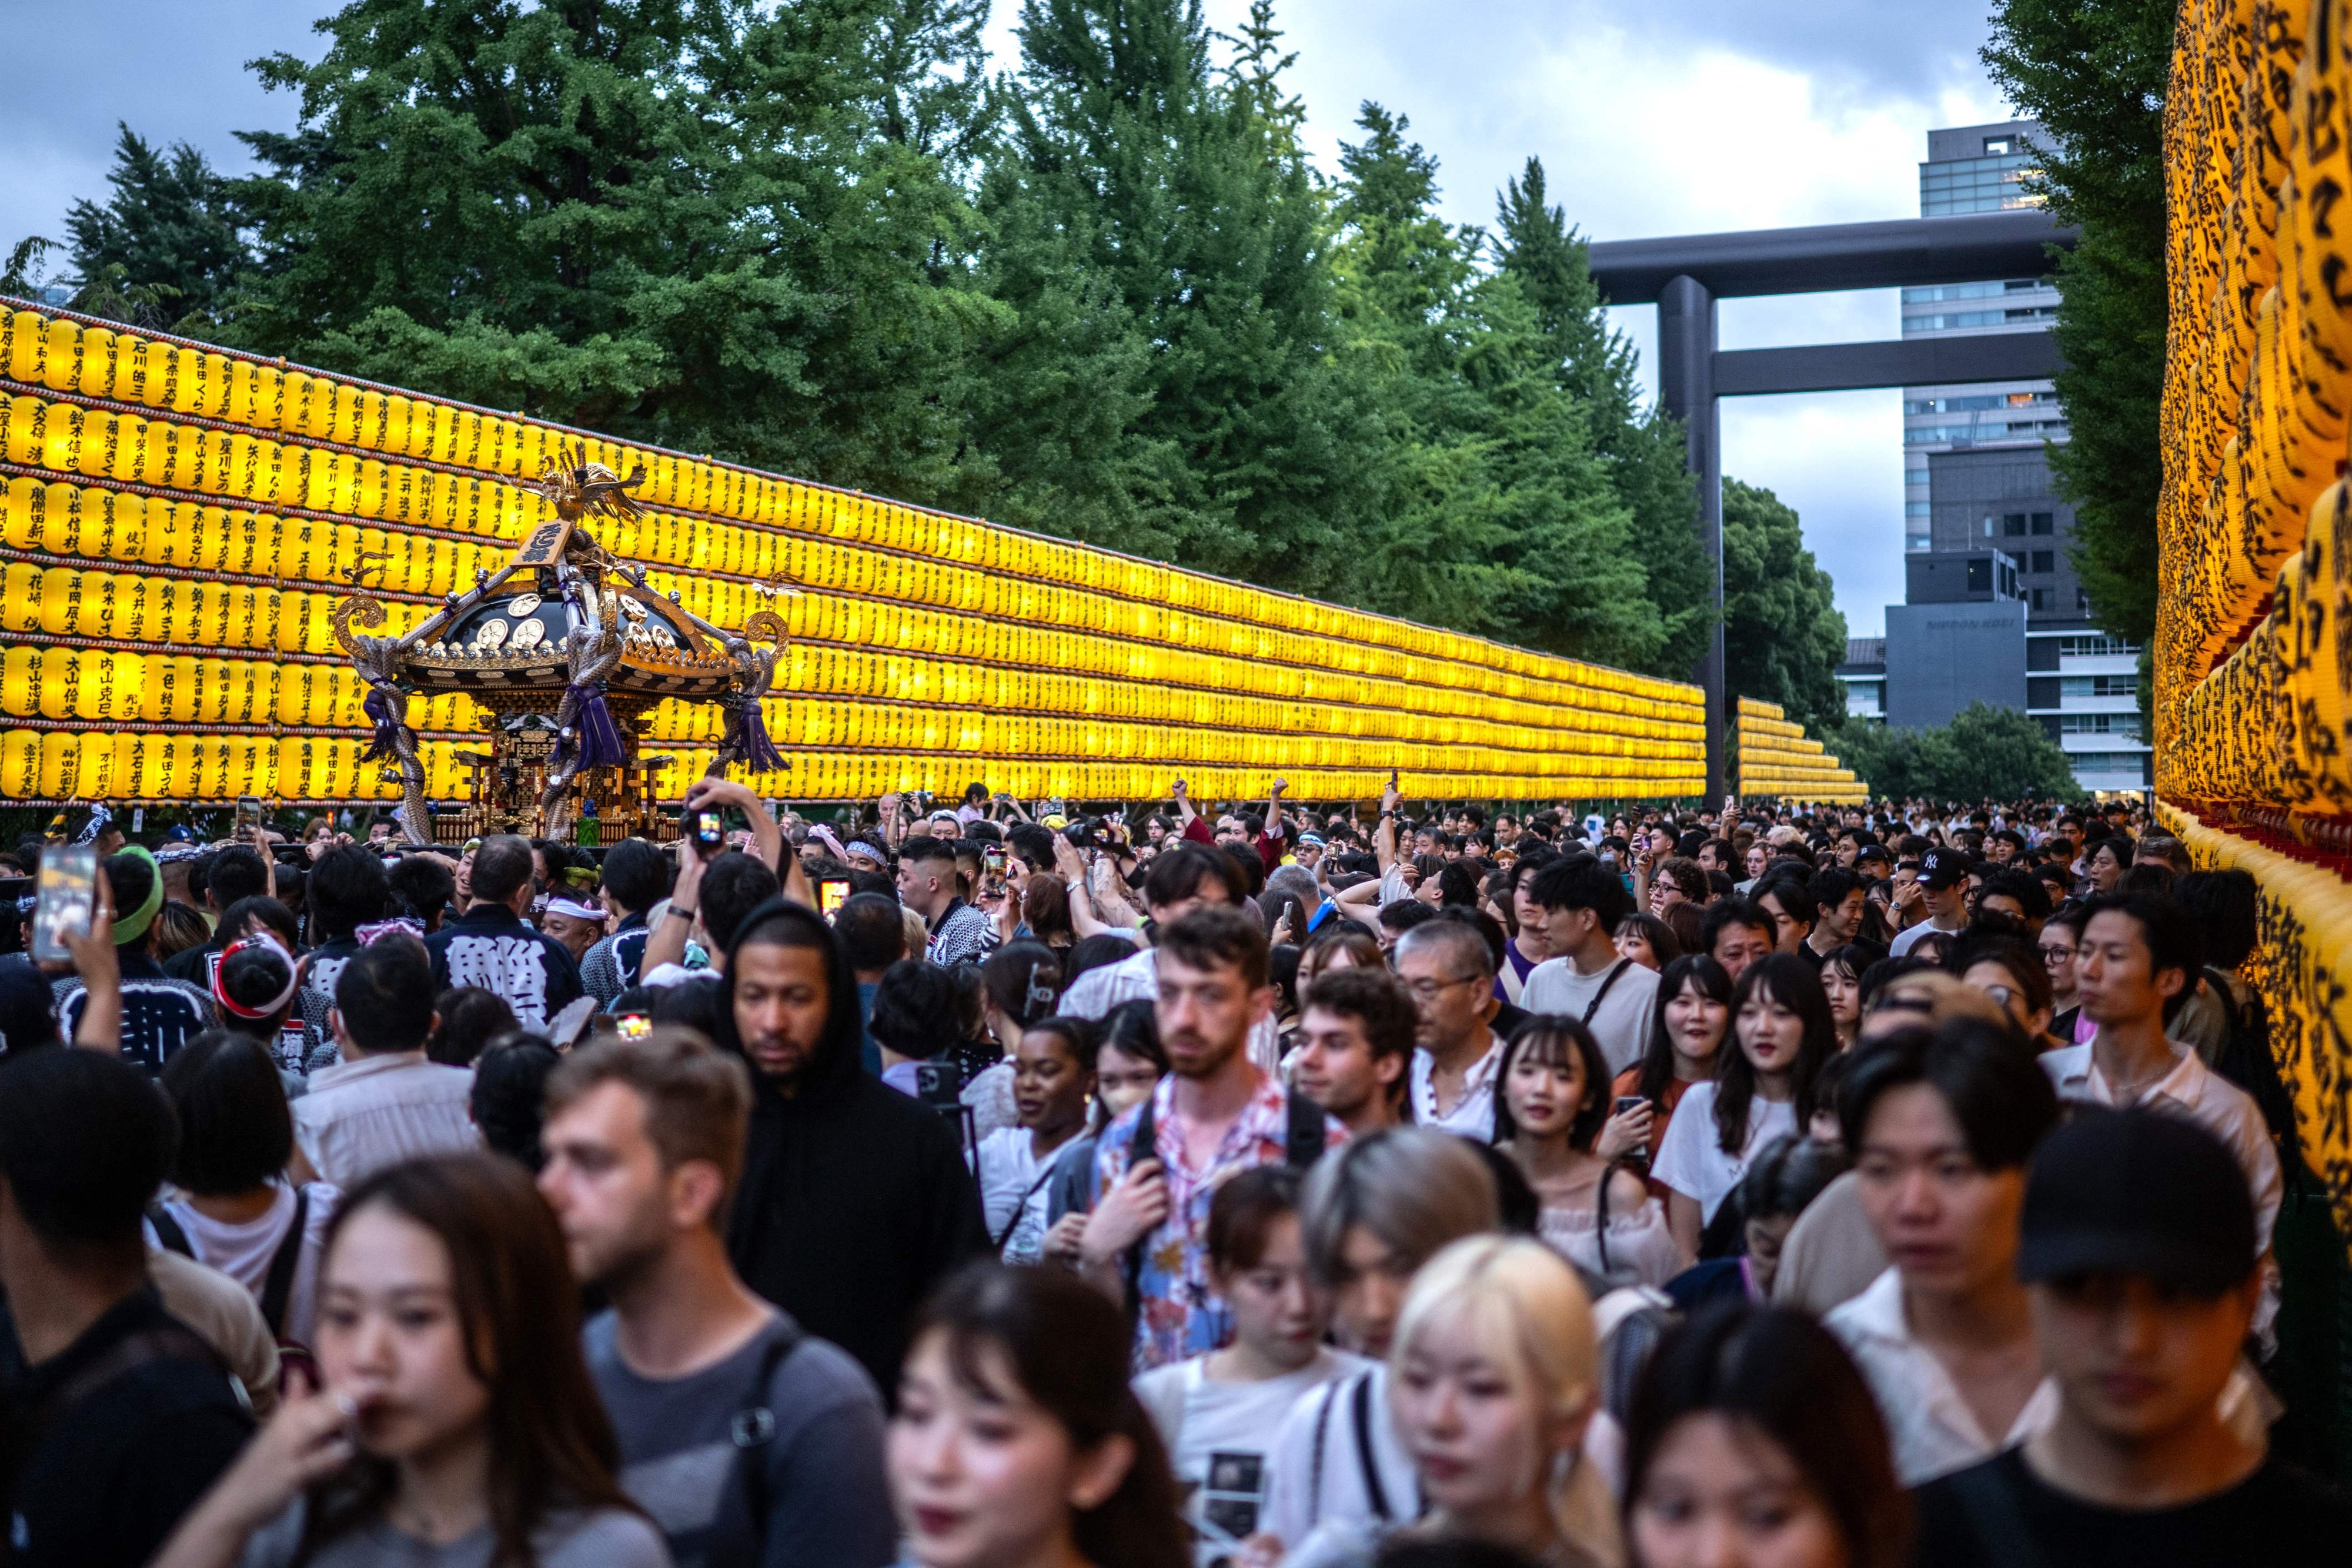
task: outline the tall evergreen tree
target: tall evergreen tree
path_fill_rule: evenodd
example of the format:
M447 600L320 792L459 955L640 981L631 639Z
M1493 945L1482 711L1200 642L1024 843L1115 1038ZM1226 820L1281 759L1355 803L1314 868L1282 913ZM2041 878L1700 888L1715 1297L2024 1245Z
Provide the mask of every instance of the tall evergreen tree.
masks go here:
M1803 544L1799 516L1771 491L1727 477L1723 480L1727 684L1729 694L1780 704L1790 718L1822 737L1843 722L1846 698L1834 672L1845 654L1846 622L1834 606L1832 581Z
M1696 497L1685 464L1682 424L1642 402L1636 356L1630 340L1611 329L1589 267L1589 243L1568 224L1563 208L1549 203L1546 172L1539 160L1531 157L1497 199L1496 251L1502 270L1516 280L1532 306L1554 359L1559 384L1582 399L1593 445L1607 462L1616 494L1630 514L1629 544L1644 570L1648 596L1657 606L1663 628L1658 653L1645 667L1679 678L1686 676L1705 651L1713 620L1710 566L1693 547L1697 513Z
M115 160L107 178L112 193L103 206L87 198L75 201L66 220L73 267L82 281L85 309L116 297L134 308L142 296L148 302L143 311L99 308L94 314L140 316L139 325L161 329L184 317L198 330L248 263L226 184L197 149L183 141L159 150L119 121Z
M957 182L979 104L982 0L814 0L779 8L730 0L355 0L321 24L330 46L315 66L281 54L259 64L265 82L301 96L299 131L245 138L274 173L246 183L268 273L234 318L242 341L366 375L921 500L953 496L961 481L962 421L956 401L970 341L992 311L967 277L970 211Z
M1020 32L1024 61L1006 106L1010 125L991 160L982 202L995 235L991 280L1016 319L993 352L976 426L1005 474L1011 516L1116 545L1303 591L1330 591L1349 569L1350 522L1362 513L1369 456L1362 414L1329 355L1331 290L1320 204L1297 139L1269 110L1269 79L1218 79L1197 0L1024 0ZM999 429L1047 439L1006 442Z
M1368 599L1380 607L1560 653L1640 665L1657 656L1662 627L1625 537L1628 517L1595 446L1580 400L1559 384L1550 340L1517 279L1479 267L1486 237L1475 228L1451 229L1438 217L1435 162L1407 138L1409 121L1369 102L1358 120L1367 139L1343 147L1337 214L1343 233L1336 256L1348 355L1375 380L1389 435Z

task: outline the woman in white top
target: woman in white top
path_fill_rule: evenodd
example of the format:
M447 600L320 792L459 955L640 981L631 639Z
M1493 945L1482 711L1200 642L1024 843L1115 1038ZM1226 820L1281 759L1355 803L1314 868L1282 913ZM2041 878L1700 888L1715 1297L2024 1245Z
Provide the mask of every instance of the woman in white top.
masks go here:
M1734 1051L1719 1052L1716 1081L1696 1085L1683 1097L1662 1144L1652 1175L1669 1189L1668 1214L1675 1239L1687 1254L1698 1256L1702 1230L1713 1222L1724 1198L1734 1191L1755 1153L1778 1136L1801 1131L1811 1114L1814 1078L1837 1048L1827 997L1813 967L1794 954L1772 953L1750 965L1741 976L1732 1001Z
M228 1275L252 1293L276 1339L309 1346L314 1343L318 1272L324 1238L337 1201L337 1188L322 1182L294 1187L282 1178L293 1150L292 1122L280 1076L268 1046L247 1034L211 1030L190 1040L166 1064L161 1083L179 1119L180 1139L172 1167L172 1193L151 1211L151 1239Z
M1168 1448L1175 1479L1197 1536L1196 1556L1202 1568L1227 1559L1259 1529L1271 1478L1267 1454L1284 1418L1305 1394L1366 1364L1360 1358L1328 1349L1320 1343L1328 1321L1328 1298L1308 1277L1297 1207L1300 1179L1296 1172L1276 1165L1245 1170L1220 1186L1212 1201L1207 1236L1211 1285L1232 1311L1235 1336L1228 1347L1153 1370L1135 1379L1135 1388Z
M1664 1285L1685 1262L1669 1230L1665 1214L1637 1175L1598 1156L1592 1150L1611 1115L1610 1082L1599 1047L1587 1028L1572 1017L1537 1014L1520 1025L1506 1046L1496 1077L1496 1140L1524 1173L1540 1201L1539 1235L1570 1260L1612 1285Z
M1009 1262L1038 1261L1046 1228L1047 1187L1055 1155L1084 1131L1095 1088L1096 1033L1089 1020L1056 1017L1041 1019L1018 1036L1011 1058L1017 1124L993 1132L979 1144L974 1163L991 1241Z

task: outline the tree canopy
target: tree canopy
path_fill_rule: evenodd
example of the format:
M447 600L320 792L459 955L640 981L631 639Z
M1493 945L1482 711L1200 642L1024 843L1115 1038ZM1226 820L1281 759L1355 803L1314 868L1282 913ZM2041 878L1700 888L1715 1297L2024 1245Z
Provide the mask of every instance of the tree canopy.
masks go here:
M1681 429L1643 399L1630 343L1609 327L1580 235L1535 159L1498 193L1492 228L1448 224L1439 210L1441 172L1400 111L1367 103L1333 170L1307 158L1271 0L1228 37L1209 29L1197 0L1022 0L1017 68L988 74L978 0L351 0L321 22L320 58L271 56L255 68L299 105L292 131L242 133L258 171L224 178L184 145L159 151L123 127L108 198L78 204L68 225L83 308L322 367L1003 521L1518 643L1686 678L1714 624ZM1789 508L1732 482L1725 492L1735 685L1814 723L1834 717L1843 629ZM11 258L20 285L40 256L37 243Z
M2024 711L1977 702L1942 727L1911 729L1857 722L1830 733L1831 749L1879 795L1901 800L1916 797L1937 800L2015 800L2021 795L2072 800L2083 798L2064 750Z

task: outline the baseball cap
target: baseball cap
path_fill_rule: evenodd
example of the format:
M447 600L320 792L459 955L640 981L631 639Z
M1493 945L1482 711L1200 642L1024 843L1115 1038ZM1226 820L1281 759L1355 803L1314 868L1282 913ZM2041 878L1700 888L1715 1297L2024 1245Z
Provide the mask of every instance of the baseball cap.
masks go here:
M1930 889L1946 889L1958 885L1967 880L1969 861L1962 852L1948 847L1933 847L1924 852L1919 861L1919 881Z
M1856 852L1855 863L1859 865L1866 862L1891 863L1890 852L1882 844L1872 843L1861 846Z
M2136 1275L2188 1294L2211 1298L2242 1282L2255 1269L2256 1232L2248 1182L2233 1155L2206 1130L2179 1116L2142 1110L2084 1109L2044 1142L2032 1161L2022 1207L2017 1275L2027 1283L2092 1272Z

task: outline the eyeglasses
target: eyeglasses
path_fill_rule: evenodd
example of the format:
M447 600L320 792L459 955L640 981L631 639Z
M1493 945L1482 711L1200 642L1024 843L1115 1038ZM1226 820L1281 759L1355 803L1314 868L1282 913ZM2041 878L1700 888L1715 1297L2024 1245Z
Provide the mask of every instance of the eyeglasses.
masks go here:
M2046 967L2073 961L2081 950L2075 946L2056 944L2042 945L2040 951Z
M1433 1000L1443 991L1460 985L1483 983L1485 977L1465 976L1441 980L1424 978L1409 982L1407 988L1418 1001L1424 1002Z

